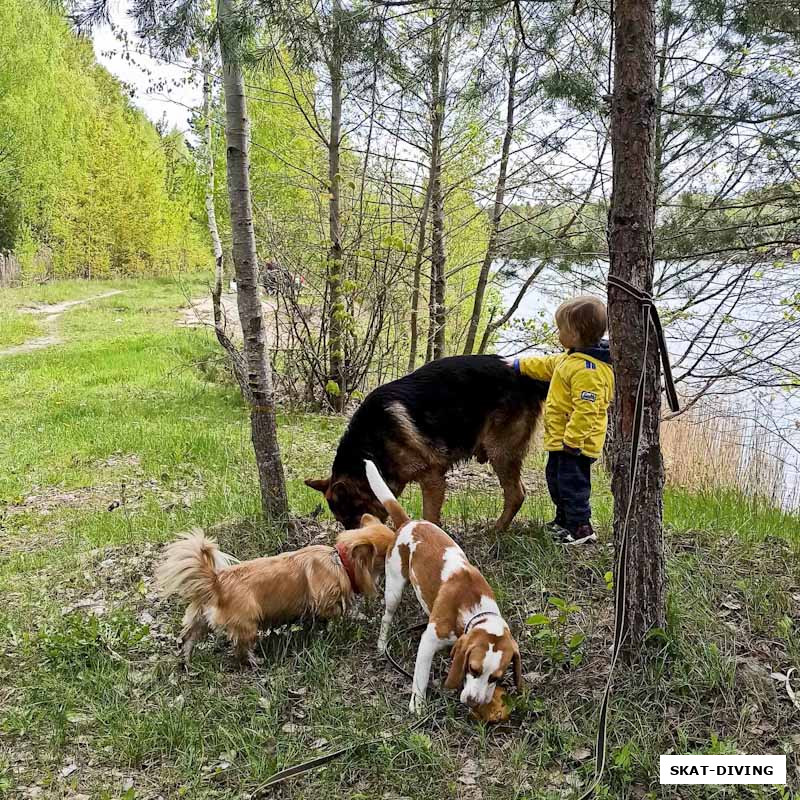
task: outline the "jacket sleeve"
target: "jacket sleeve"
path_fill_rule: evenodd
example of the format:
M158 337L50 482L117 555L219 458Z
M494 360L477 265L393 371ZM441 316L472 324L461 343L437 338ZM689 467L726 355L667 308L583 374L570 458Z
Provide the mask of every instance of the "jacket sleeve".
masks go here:
M514 365L517 370L522 374L534 379L545 381L551 380L559 359L561 355L556 354L552 355L537 357L524 357L515 360Z
M582 450L587 436L591 434L597 423L598 416L607 413L603 380L599 377L599 370L585 369L580 369L573 374L570 383L570 396L573 410L565 428L563 442L565 447L575 450Z

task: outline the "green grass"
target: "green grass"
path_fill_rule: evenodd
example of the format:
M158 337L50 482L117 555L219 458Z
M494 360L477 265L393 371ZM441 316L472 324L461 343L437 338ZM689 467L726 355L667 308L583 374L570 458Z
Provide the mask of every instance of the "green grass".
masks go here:
M25 341L38 335L41 329L32 315L18 312L12 309L0 307L0 349L20 344Z
M184 299L205 294L204 280L71 283L12 290L3 296L3 314L28 302L58 302L121 288L125 293L68 310L60 320L63 345L0 360L0 652L0 797L19 797L38 785L42 796L239 798L256 790L275 770L337 747L380 740L285 786L276 796L294 798L477 798L471 777L485 800L556 800L590 780L598 698L608 669L612 598L604 575L614 567L610 539L611 501L606 477L598 473L593 502L604 545L570 553L555 547L541 530L552 509L541 487L541 455L531 459L527 481L535 487L511 531L495 539L486 525L500 510L500 492L466 482L445 505L445 523L490 580L520 643L528 680L509 725L488 729L471 722L451 698L433 700L434 715L414 730L407 714L408 682L374 654L381 603L364 605L362 617L325 625L290 626L263 638L264 665L257 673L239 672L222 640L200 647L190 673L180 670L173 650L181 609L155 595L151 574L161 543L193 525L211 527L225 549L245 559L335 534L328 512L313 518L320 496L303 485L303 477L326 475L344 421L319 415L283 413L278 421L291 505L302 524L288 540L261 522L245 411L208 331L174 326ZM669 582L669 622L650 662L618 673L614 702L609 773L599 796L611 798L778 798L773 789L685 787L680 792L657 785L658 754L666 752L789 752L789 772L796 791L797 711L769 673L800 665L800 569L798 520L732 495L708 496L670 489L665 496ZM554 615L554 596L578 607L541 635L524 621L533 614ZM421 619L412 592L407 592L395 630ZM405 666L413 664L416 640L400 636L393 647ZM560 654L578 633L575 666L563 666ZM411 488L403 498L410 511L419 515L419 492ZM473 777L461 772L470 761L477 766ZM444 656L434 666L439 678L445 667Z
M664 520L676 530L697 530L729 535L748 541L763 541L772 537L779 538L796 547L800 547L800 518L795 514L789 514L768 505L758 498L746 498L733 491L719 490L693 493L680 488L668 488L665 494Z

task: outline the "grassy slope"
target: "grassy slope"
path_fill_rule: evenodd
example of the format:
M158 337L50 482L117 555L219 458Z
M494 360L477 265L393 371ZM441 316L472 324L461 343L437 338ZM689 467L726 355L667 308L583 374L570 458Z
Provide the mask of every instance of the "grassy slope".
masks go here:
M132 781L135 797L242 797L279 767L339 745L380 737L382 741L282 789L287 798L370 797L558 798L590 775L597 698L607 670L612 598L604 576L611 567L611 546L564 554L540 532L550 507L540 490L528 500L513 531L493 543L484 522L498 512L499 494L477 469L464 475L446 507L447 526L491 580L522 647L528 683L510 725L488 731L470 722L451 700L437 701L439 712L420 727L389 738L389 732L407 726L407 682L374 655L378 606L363 608L365 616L326 626L295 626L264 639L265 665L257 675L235 671L224 643L204 647L188 676L177 669L173 649L180 611L155 596L150 578L159 543L192 525L211 526L225 548L244 558L334 535L331 521L306 519L288 544L259 524L247 427L236 391L224 379L217 348L208 332L174 327L184 297L203 294L202 283L147 282L114 284L126 293L68 311L60 321L70 344L0 361L0 566L0 751L0 795L17 796L36 783L47 797L121 797ZM796 751L798 713L768 671L800 666L798 521L724 496L702 497L671 490L665 500L670 556L670 622L659 657L646 669L623 670L618 681L609 779L602 791L607 797L717 797L724 790L684 787L680 794L662 791L655 778L659 752ZM317 496L302 485L303 476L325 474L341 428L339 419L287 414L279 423L293 510L305 516L317 507ZM97 294L110 286L76 282L5 293L4 309L33 300L51 302ZM532 612L553 614L552 595L580 607L540 636L523 622ZM602 478L595 496L595 515L607 537L611 501ZM567 671L556 662L575 633L587 637L576 649L581 663ZM411 595L405 599L397 629L420 618ZM402 636L395 646L405 664L413 663L414 639ZM736 797L781 796L740 788ZM419 494L410 492L405 503L418 511Z
M40 329L33 316L0 306L0 348L8 347L19 344L37 335Z

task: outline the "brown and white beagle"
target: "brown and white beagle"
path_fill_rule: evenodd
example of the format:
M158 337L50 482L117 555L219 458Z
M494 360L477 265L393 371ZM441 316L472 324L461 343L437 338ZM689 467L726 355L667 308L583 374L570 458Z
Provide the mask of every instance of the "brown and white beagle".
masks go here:
M461 548L437 525L424 521L411 521L382 478L375 464L367 459L366 472L370 487L389 513L397 528L397 537L386 557L385 570L385 612L382 619L378 647L380 654L385 652L390 624L400 601L405 584L410 582L423 609L429 616L429 623L420 640L414 671L410 711L420 713L424 706L432 660L435 652L452 644L451 663L444 687L461 690L460 701L472 707L486 704L492 699L496 683L513 661L515 686L521 687L521 662L519 648L499 610L491 588L478 569L470 564Z

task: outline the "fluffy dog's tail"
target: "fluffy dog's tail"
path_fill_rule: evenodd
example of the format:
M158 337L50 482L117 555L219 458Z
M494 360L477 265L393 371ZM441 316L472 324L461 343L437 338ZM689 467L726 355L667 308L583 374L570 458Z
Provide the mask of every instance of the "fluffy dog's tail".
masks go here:
M410 520L409 516L401 506L383 479L375 464L370 460L365 460L366 473L369 484L373 492L378 499L389 513L398 530Z
M168 546L165 550L164 556L156 572L156 580L159 590L164 596L177 595L187 602L202 607L209 605L220 593L218 571L230 565L233 559L219 550L215 541L206 537L200 529L193 529Z

